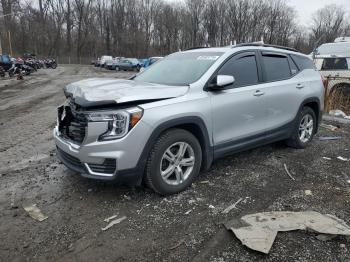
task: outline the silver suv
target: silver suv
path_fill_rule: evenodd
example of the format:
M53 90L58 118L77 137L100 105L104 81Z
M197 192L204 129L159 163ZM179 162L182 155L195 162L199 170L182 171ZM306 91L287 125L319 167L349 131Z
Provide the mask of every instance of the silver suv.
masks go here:
M143 182L155 191L163 195L177 193L189 187L201 170L207 170L214 160L223 156L277 141L286 140L288 145L298 148L305 148L311 141L320 124L323 105L323 86L321 76L314 68L312 60L292 49L266 45L244 44L232 47L192 49L170 55L128 80L116 79L88 79L68 85L65 89L67 103L58 108L58 123L54 130L58 156L67 167L89 178L116 180L123 183L141 184Z

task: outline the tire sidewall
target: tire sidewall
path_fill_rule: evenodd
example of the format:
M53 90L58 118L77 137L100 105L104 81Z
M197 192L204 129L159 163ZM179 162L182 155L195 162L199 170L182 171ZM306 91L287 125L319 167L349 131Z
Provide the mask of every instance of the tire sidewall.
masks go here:
M165 195L172 194L180 192L184 190L191 185L199 173L201 167L202 157L202 152L201 147L197 139L190 133L186 131L178 130L174 130L166 139L161 141L153 155L153 158L150 167L150 175L152 179L152 183L155 190L159 193ZM170 185L165 182L162 178L160 172L160 162L162 158L165 151L173 144L179 142L186 142L191 146L194 151L195 159L195 164L191 173L187 180L179 185Z

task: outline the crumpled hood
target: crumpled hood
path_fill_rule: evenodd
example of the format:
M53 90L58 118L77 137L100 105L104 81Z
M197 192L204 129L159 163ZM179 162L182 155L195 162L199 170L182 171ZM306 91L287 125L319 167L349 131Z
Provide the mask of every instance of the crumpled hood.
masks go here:
M117 103L117 104L136 101L142 101L175 98L183 95L188 91L189 87L187 86L171 86L140 82L131 80L119 79L92 78L73 83L66 86L64 90L66 97L72 97L76 103L84 107Z

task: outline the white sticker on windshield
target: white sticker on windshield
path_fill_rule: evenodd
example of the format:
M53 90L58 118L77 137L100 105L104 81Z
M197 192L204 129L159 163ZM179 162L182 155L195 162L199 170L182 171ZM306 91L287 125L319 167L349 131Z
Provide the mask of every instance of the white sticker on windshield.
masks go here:
M218 59L220 57L218 56L200 56L196 59L199 60L210 60L214 61Z

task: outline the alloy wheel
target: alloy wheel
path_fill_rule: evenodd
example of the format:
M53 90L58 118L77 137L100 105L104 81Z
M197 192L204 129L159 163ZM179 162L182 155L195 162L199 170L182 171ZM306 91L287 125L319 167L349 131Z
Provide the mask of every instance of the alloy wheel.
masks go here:
M313 117L309 114L305 114L307 115L304 115L300 123L299 128L299 137L301 142L306 143L310 141L312 137L313 133L314 126L314 122Z
M195 162L195 156L193 148L188 143L184 142L177 142L168 147L165 151L162 157L160 164L160 173L163 181L170 185L179 185L187 180L193 170Z

